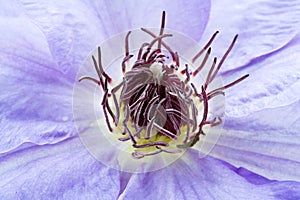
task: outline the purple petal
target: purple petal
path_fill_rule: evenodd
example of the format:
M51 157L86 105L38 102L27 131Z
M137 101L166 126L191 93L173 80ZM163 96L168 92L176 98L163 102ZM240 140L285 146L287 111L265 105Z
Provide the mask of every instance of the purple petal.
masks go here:
M82 145L78 138L74 138L54 145L33 146L30 148L23 149L0 157L0 175L1 179L0 188L0 198L3 199L97 199L101 196L101 199L117 199L120 188L120 175L118 171L108 168L100 163L89 154Z
M196 39L200 38L205 27L208 19L210 7L210 1L206 0L200 2L195 0L187 2L181 1L172 4L168 1L153 2L152 0L143 1L142 3L139 1L101 1L97 3L94 1L88 1L84 3L83 1L47 1L23 0L22 3L27 13L45 34L53 57L58 64L60 70L68 73L71 67L76 69L80 66L87 54L105 39L115 34L137 28L144 27L159 27L162 10L166 10L167 14L167 27L184 33Z
M281 180L293 180L300 181L300 156L299 152L300 146L300 137L299 133L300 127L300 100L290 105L269 109L253 113L247 116L237 118L227 116L224 128L226 130L221 136L217 144L210 154L233 164L237 167L244 167L258 174L260 174L270 179Z
M260 185L261 188L268 190L270 190L272 195L275 199L284 200L282 199L288 200L292 200L299 199L300 197L299 188L300 190L300 184L299 182L291 181L271 181L250 171L240 167L241 168L235 168L232 166L229 167L238 174L246 179L247 181L256 185Z
M284 199L281 197L288 197L292 191L294 197L299 197L300 193L299 192L300 184L296 182L280 182L270 181L263 178L250 172L243 174L241 169L237 169L230 165L222 161L209 157L202 159L197 158L198 152L189 151L184 157L185 161L181 160L162 170L145 174L134 174L130 180L125 190L121 195L121 199L221 199L249 199L253 200L257 199ZM252 180L248 177L252 176Z
M212 52L222 56L235 34L239 34L239 39L232 53L224 64L224 69L234 69L238 66L244 65L250 62L254 58L273 52L281 48L285 45L299 32L300 19L300 6L299 1L295 0L287 1L273 0L275 1L261 0L250 1L242 0L238 4L234 1L212 1L212 6L210 20L204 35L207 39L214 31L219 30L220 32L219 41L217 41L217 48L212 47Z
M73 80L59 72L55 70L55 65L49 52L48 45L43 35L37 27L33 24L16 8L15 15L10 11L11 17L0 16L0 32L1 36L0 41L1 48L0 57L0 82L1 86L0 99L0 108L1 112L0 119L1 132L0 145L0 153L13 149L25 142L31 142L37 144L54 143L68 137L73 136L76 132L72 120L72 88Z
M251 64L223 73L225 82L228 83L247 73L251 74L249 78L228 90L226 94L226 102L227 104L226 113L231 116L242 116L262 109L288 105L300 99L300 60L296 58L300 52L300 34L298 34L283 48L266 56L263 56L254 60Z

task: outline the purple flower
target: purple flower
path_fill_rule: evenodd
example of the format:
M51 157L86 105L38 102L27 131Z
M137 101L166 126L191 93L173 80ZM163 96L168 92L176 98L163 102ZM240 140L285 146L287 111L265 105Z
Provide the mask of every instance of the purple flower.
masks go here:
M300 24L300 5L295 1L284 2L278 1L233 2L195 1L174 3L165 1L158 3L146 1L142 4L137 1L112 2L108 3L100 2L67 1L37 2L28 0L8 3L1 2L0 35L1 50L0 55L1 76L0 81L2 90L0 96L1 119L0 158L0 199L7 199L247 199L300 199L300 183L299 124L299 92L300 64L297 55L300 51L298 28ZM217 47L212 47L214 54L220 57L237 32L239 40L220 71L226 84L249 72L251 76L241 84L233 87L226 94L226 106L224 131L214 148L207 157L200 159L196 150L191 149L180 159L162 170L143 174L130 174L107 167L90 155L78 138L72 115L72 90L77 71L88 53L99 44L112 35L139 27L157 27L162 10L166 10L168 16L167 27L185 33L203 45L216 30L220 30L219 42L214 43Z

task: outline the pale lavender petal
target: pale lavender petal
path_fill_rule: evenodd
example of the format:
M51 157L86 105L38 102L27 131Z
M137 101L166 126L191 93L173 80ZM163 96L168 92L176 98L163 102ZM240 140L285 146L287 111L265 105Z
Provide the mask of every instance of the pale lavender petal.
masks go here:
M289 193L292 193L293 197L299 197L300 184L296 182L279 182L271 181L245 170L236 168L224 162L214 158L208 157L201 159L198 158L198 152L190 151L185 155L184 155L187 162L180 160L172 165L168 168L158 171L145 174L136 174L132 176L124 192L121 194L120 199L180 199L227 200L248 199L255 200L266 199L270 200L279 199L288 199Z
M250 63L233 70L225 70L223 73L225 82L229 82L249 72L250 77L227 91L226 96L226 114L225 131L215 147L212 153L216 156L225 160L237 166L241 166L272 179L281 180L300 180L300 175L297 170L300 166L300 158L298 152L300 147L299 138L299 133L300 129L299 125L300 71L300 63L297 57L300 52L300 35L296 34L282 47L268 54L258 57L252 59Z
M45 39L43 33L22 14L22 9L16 6L12 8L7 5L2 4L2 12L7 11L11 16L0 16L0 44L1 48L0 55L0 82L1 86L0 99L0 125L1 129L0 146L0 153L13 149L25 142L31 142L37 144L54 143L76 134L73 123L72 108L72 95L73 79L63 74L55 69L55 65L49 52L48 44Z
M290 105L268 109L253 113L244 117L231 117L227 116L224 128L225 130L221 136L217 144L212 151L211 155L215 156L232 164L238 167L244 167L256 173L264 176L270 179L281 180L291 180L300 181L300 156L299 152L300 146L300 137L299 133L300 129L300 100Z
M161 14L164 9L167 13L167 27L184 33L198 40L201 36L208 20L210 5L210 1L206 0L200 2L195 0L187 2L178 0L175 4L168 1L157 1L147 0L142 2L137 0L133 1L72 1L46 1L22 0L21 2L26 12L41 29L45 34L48 41L51 53L58 65L59 70L68 73L74 73L74 66L76 70L82 63L87 54L104 40L118 33L141 27L160 27Z
M212 6L210 18L207 28L204 34L205 38L202 39L206 40L215 30L220 30L220 34L217 40L215 48L213 46L213 54L221 55L225 52L223 49L227 47L231 41L235 34L239 34L239 39L234 49L223 67L225 69L234 69L239 66L245 65L252 61L252 59L275 51L283 47L299 32L300 18L300 4L298 0L285 1L275 0L271 1L269 0L239 1L239 4L235 1L220 1L214 0L212 2Z
M242 116L260 110L267 108L272 108L280 106L285 106L300 100L300 61L297 57L300 53L300 34L297 34L288 44L281 49L268 55L254 59L252 63L231 71L228 71L223 73L224 82L228 83L247 73L251 74L246 80L228 90L226 94L226 101L227 105L226 109L226 113L231 116Z
M271 191L268 199L273 197L273 199L284 200L293 200L300 199L300 192L299 194L300 187L300 183L295 181L272 181L262 176L260 176L244 168L240 167L241 168L236 168L232 166L228 166L230 168L238 174L243 177L249 182L253 184L257 185L267 191Z
M0 198L3 199L100 199L117 199L119 193L121 176L118 171L108 168L91 156L82 145L78 138L74 138L52 145L44 145L40 146L36 145L0 156Z

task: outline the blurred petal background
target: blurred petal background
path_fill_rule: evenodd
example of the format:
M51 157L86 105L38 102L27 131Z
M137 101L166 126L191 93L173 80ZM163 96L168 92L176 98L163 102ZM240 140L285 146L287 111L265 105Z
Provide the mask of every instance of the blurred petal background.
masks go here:
M202 199L300 199L300 137L300 101L300 62L298 58L300 51L299 27L300 23L300 5L297 1L261 0L236 2L232 0L224 1L159 1L76 1L0 1L0 85L0 134L0 199ZM89 154L80 142L73 122L72 109L72 89L77 71L90 51L106 39L118 33L141 27L158 27L162 10L167 11L167 27L186 34L203 45L216 30L222 32L213 47L213 54L220 57L237 32L240 38L221 70L225 84L246 73L251 75L244 83L230 89L226 96L225 131L209 156L199 160L196 150L189 150L182 159L159 171L143 174L130 174L107 168ZM188 166L184 160L192 161Z

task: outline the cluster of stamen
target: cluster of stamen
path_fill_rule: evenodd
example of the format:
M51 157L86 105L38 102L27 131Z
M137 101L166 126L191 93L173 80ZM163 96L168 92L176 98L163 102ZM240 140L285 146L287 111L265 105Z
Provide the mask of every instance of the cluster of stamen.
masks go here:
M99 85L102 89L104 94L101 103L108 130L113 133L114 131L113 126L118 127L122 127L122 132L118 133L120 141L130 141L134 150L132 154L134 158L141 158L145 156L154 155L161 152L174 153L180 153L185 149L194 146L199 140L201 135L205 135L202 128L206 125L215 126L223 122L219 116L208 121L208 101L218 95L224 95L224 90L232 86L245 79L249 75L246 75L231 83L208 92L207 90L209 85L215 78L223 63L236 42L237 34L224 55L217 65L217 57L215 57L206 78L205 82L200 89L191 82L192 78L196 77L206 64L211 52L210 46L218 33L218 31L213 35L201 51L195 55L191 62L195 63L200 56L205 53L204 57L199 66L191 73L188 64L184 64L184 69L181 70L180 61L178 53L173 51L162 39L173 36L170 34L164 34L165 18L165 12L163 12L161 26L159 36L147 29L143 28L141 30L153 37L153 41L143 43L138 51L136 60L131 67L129 61L135 56L129 52L129 41L130 31L125 38L125 55L121 65L121 69L124 74L123 80L116 86L109 90L109 84L112 80L103 68L101 60L101 50L98 46L98 61L93 55L92 58L98 77L97 79L89 76L83 76L79 80L90 80ZM202 114L199 118L199 104L203 106ZM169 59L169 55L172 60L171 64L167 64L166 60ZM158 48L153 48L156 43ZM164 46L165 51L161 50Z

